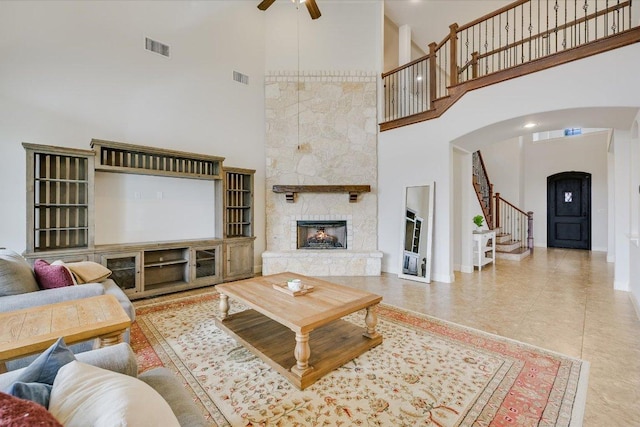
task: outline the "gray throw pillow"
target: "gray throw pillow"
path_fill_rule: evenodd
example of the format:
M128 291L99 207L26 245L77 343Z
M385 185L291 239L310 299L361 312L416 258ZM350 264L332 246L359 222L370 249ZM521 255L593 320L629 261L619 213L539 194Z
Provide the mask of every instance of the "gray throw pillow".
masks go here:
M13 383L6 391L10 395L35 402L48 409L52 385L34 382L28 383L18 381Z
M13 396L33 401L48 409L50 395L53 383L60 368L70 362L76 360L74 355L66 345L63 338L61 336L57 341L44 352L37 357L34 361L21 372L14 383L7 389L4 392Z
M38 291L39 287L32 269L26 260L20 255L8 249L0 249L0 296L21 294L29 292Z

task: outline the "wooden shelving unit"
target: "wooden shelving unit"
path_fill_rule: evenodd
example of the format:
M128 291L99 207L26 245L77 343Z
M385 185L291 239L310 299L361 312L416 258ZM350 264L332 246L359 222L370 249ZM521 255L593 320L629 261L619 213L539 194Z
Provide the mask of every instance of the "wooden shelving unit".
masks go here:
M222 239L197 239L184 241L150 242L112 245L102 245L96 246L96 260L112 270L112 279L133 299L217 284L223 282L221 259Z
M225 240L224 247L225 258L224 269L225 280L235 280L253 276L253 242L255 238L253 234L253 186L255 170L235 168L224 168L225 177L224 184L224 210L225 214L224 223L224 236Z
M215 180L222 179L222 163L225 157L210 156L178 151L128 144L118 142L93 139L90 143L96 154L96 170L107 172L115 172L200 179Z
M253 233L252 231L253 221L253 178L255 171L253 170L225 168L225 237L229 238L238 237L251 237Z
M23 143L27 156L27 249L23 255L30 261L40 258L52 261L60 259L66 262L90 260L101 263L112 271L112 278L132 298L144 297L209 285L253 276L253 214L254 169L223 168L223 157L212 156L94 139L90 142L93 150L84 150ZM150 175L214 181L216 197L212 202L219 206L214 233L223 237L168 242L146 242L95 246L94 196L96 171L103 172Z
M90 248L93 244L93 205L94 155L92 151L72 149L61 149L54 147L23 143L26 152L27 164L27 237L27 252L37 252L57 249Z

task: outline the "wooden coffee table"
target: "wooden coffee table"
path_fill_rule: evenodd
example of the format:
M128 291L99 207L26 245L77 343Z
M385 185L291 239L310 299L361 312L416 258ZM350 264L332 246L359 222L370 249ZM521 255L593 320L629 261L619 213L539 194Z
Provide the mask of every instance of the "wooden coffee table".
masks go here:
M221 319L216 319L216 325L274 368L300 389L304 389L328 373L382 342L382 337L375 329L377 323L376 306L382 300L381 296L321 280L292 273L282 273L218 285L216 289L220 292ZM274 289L273 284L282 285L292 278L300 278L303 284L314 286L313 291L304 295L293 296ZM347 315L366 308L365 327L359 327L341 318ZM229 315L229 297L247 305L250 309Z
M122 341L122 334L131 324L131 320L115 297L111 295L101 295L93 297L28 308L4 313L0 313L0 372L6 372L5 361L44 351L60 337L64 337L66 344L72 344L98 337L100 347L117 344Z

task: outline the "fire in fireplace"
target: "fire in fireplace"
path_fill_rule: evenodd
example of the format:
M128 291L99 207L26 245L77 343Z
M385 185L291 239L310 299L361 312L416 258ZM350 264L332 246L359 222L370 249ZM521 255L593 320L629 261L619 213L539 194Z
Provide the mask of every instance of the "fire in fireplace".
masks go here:
M297 249L347 249L347 226L346 221L297 221Z

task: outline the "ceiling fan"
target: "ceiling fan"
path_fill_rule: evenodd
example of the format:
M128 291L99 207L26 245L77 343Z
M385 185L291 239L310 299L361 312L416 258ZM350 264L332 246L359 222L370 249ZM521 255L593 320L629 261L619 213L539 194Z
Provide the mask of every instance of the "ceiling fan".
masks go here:
M292 0L294 3L298 1L301 3L305 3L312 19L316 19L320 17L321 13L316 3L316 0ZM276 0L263 0L257 7L261 10L265 10L271 6Z

